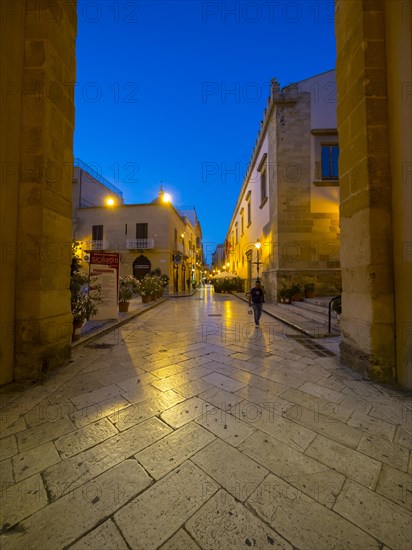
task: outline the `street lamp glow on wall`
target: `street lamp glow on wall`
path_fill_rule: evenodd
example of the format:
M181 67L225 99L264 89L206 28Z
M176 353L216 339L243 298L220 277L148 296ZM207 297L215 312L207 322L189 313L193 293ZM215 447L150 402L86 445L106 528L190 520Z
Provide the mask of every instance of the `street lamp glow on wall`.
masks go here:
M254 262L257 266L257 281L260 281L259 275L260 269L259 269L261 264L259 255L261 247L261 243L260 242L258 238L255 244L257 258L256 262Z

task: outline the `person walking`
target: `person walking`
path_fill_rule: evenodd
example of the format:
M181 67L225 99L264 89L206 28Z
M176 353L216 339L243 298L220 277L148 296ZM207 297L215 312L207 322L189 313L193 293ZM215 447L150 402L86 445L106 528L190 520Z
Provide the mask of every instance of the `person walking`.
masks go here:
M249 307L253 307L255 326L257 328L259 328L259 323L262 312L262 309L264 301L264 292L259 279L257 279L254 287L250 291L248 295L249 297Z

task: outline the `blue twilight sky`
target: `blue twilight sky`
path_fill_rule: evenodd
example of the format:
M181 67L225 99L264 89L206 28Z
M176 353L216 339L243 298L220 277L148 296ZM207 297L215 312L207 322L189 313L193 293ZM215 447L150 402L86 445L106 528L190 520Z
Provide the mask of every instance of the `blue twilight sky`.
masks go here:
M275 76L282 87L335 67L334 2L329 0L276 1L124 0L78 0L78 17L75 155L92 166L123 191L126 203L148 202L157 196L161 180L177 208L195 207L202 226L207 260L216 245L224 239L253 148L268 95L270 80Z

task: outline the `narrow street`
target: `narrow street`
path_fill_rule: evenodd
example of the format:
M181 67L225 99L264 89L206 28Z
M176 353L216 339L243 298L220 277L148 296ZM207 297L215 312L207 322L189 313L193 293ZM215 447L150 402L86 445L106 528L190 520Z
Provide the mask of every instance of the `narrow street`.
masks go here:
M411 397L404 392L370 383L340 364L339 357L310 347L302 336L263 313L260 329L256 329L246 303L228 294L215 295L209 286L187 298L170 299L111 333L73 352L72 362L44 382L14 396L3 409L1 421L1 550L91 549L234 550L245 548L311 549L322 550L411 549L412 472Z

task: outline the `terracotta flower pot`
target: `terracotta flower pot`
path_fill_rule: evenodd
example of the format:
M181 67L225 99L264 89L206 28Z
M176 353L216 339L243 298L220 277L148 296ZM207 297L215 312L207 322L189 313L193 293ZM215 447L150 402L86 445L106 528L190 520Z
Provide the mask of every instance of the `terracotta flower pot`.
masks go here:
M123 301L119 302L119 312L128 312L129 308L129 302L121 302Z
M143 295L141 296L142 298L142 303L149 303L151 300L151 296L149 295Z
M84 326L85 322L84 320L73 320L73 324L72 341L74 341L80 339L81 335L82 327Z

